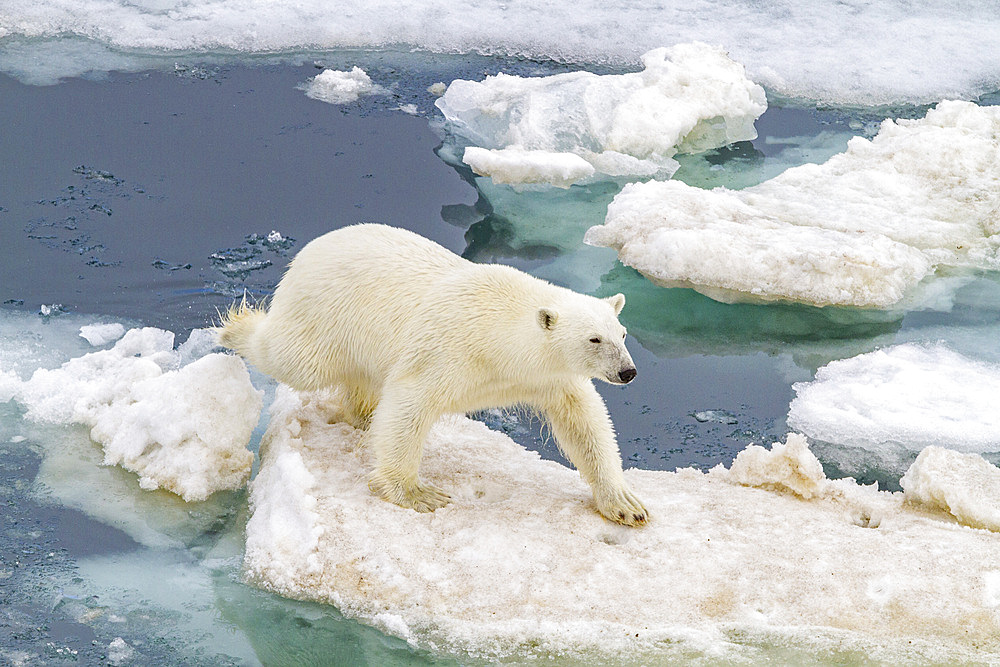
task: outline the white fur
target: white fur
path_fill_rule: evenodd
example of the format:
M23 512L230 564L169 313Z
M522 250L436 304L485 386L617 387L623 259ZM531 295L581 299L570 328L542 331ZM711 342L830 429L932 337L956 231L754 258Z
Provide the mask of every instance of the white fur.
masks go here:
M354 426L368 429L366 437L379 463L369 479L372 490L396 504L428 512L449 502L447 493L419 482L418 468L428 428L442 415L519 404L530 404L547 417L560 447L592 487L599 512L610 519L630 525L645 523L648 513L624 483L620 456L606 407L590 381L591 377L622 384L621 372L635 370L624 344L625 330L616 318L624 304L624 295L598 299L555 286L507 266L474 264L411 232L381 225L367 224L338 229L312 241L300 251L277 288L267 314L244 306L227 314L221 340L271 376L301 391L344 385L348 418Z

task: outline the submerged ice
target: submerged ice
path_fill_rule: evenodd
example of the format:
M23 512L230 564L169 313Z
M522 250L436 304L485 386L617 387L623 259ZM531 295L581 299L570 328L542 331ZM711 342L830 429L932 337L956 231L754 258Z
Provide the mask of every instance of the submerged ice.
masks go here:
M519 77L501 73L479 82L454 80L435 104L444 114L449 132L468 145L461 159L478 174L490 176L495 182L513 184L542 183L563 187L596 176L610 177L669 176L678 168L675 153L694 153L757 137L753 122L767 109L764 90L746 77L743 66L731 60L723 50L699 42L656 49L642 55L643 71L634 73L603 75L582 71L543 77Z
M337 394L298 394L281 386L271 410L271 420L261 448L261 470L252 485L244 569L252 582L283 595L335 604L343 612L419 646L495 659L527 654L664 660L694 653L753 659L757 642L809 646L817 650L850 648L888 662L1000 658L998 596L986 593L1000 574L996 533L960 526L968 517L908 490L908 497L825 477L801 436L791 435L772 449L752 448L740 455L730 470L625 471L630 483L648 499L654 520L641 531L609 525L593 511L586 486L575 472L524 449L480 423L457 417L443 419L432 429L421 470L428 481L450 490L453 503L431 514L418 514L376 499L367 489L366 474L373 462L357 431L340 422ZM947 465L922 468L934 487L959 488ZM985 473L979 478L992 495L1000 491L1000 479Z
M616 249L622 262L636 268L654 282L666 286L688 286L721 301L799 301L820 306L833 305L889 309L907 296L918 283L938 270L952 268L1000 270L1000 107L981 107L967 102L942 102L919 120L886 120L873 140L855 137L846 151L822 164L795 167L768 181L736 192L722 187L707 191L675 181L630 184L611 202L604 225L588 229L586 242Z
M53 369L39 368L23 381L17 373L0 365L0 400L14 399L26 408L26 419L46 423L78 423L91 427L90 436L104 447L104 464L119 465L138 474L140 487L147 489L165 488L189 501L203 500L216 491L242 487L249 477L254 456L246 447L260 414L261 394L253 387L242 359L224 354L206 354L215 344L211 334L195 331L184 345L175 351L173 333L152 327L129 330L113 347L76 357ZM90 340L98 334L88 324L80 333ZM98 329L108 335L111 329Z

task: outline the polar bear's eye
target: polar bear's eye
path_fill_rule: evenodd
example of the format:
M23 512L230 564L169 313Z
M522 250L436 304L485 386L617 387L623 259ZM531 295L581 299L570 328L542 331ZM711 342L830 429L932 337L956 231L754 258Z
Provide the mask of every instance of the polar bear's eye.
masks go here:
M590 342L593 343L598 344L602 342L600 338L598 337L592 337L594 338L590 338Z

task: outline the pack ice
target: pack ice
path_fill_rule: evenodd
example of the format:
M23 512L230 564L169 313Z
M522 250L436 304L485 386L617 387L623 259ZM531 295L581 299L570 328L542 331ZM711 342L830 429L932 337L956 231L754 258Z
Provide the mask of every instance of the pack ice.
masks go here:
M53 369L39 368L23 381L15 371L0 367L0 401L16 400L25 407L27 420L51 423L78 423L90 427L91 438L103 446L105 465L119 465L138 474L143 489L166 489L189 501L203 500L216 491L241 487L249 478L254 454L246 448L259 416L263 395L252 386L244 361L231 355L205 353L216 345L212 330L195 330L187 342L174 351L174 334L160 329L142 328L129 330L112 348L93 352L72 359ZM85 326L80 333L90 341L102 340L118 330Z
M679 166L672 156L678 153L693 153L756 137L754 122L766 109L765 91L746 77L743 66L729 59L722 49L697 42L650 50L642 56L643 71L618 75L600 75L583 71L533 78L497 74L479 82L454 80L436 104L446 118L448 130L468 144L461 159L478 174L491 177L495 182L510 184L538 183L566 187L581 180L600 177L670 176Z
M590 228L585 242L616 249L622 262L635 268L660 286L688 286L721 301L796 301L819 305L889 308L900 302L911 288L940 268L955 267L1000 270L1000 107L982 107L967 102L949 101L941 103L920 120L886 120L872 141L856 136L845 151L821 165L802 164L758 185L734 192L722 187L704 191L676 181L628 184L610 205L604 225Z
M417 514L377 499L367 489L366 476L373 463L359 432L342 423L336 393L300 394L279 386L261 449L261 468L252 485L244 567L250 581L285 596L334 604L343 612L418 646L494 659L552 656L642 663L702 656L743 660L766 654L767 646L818 651L857 651L882 662L988 661L1000 659L1000 534L968 526L1000 527L988 504L1000 494L1000 471L978 457L944 450L912 472L914 493L887 493L845 480L828 480L801 435L793 434L770 449L750 445L727 470L625 471L630 483L648 500L654 521L641 531L610 525L593 510L587 487L576 472L525 450L506 437L462 416L446 417L431 430L421 474L452 493L453 503L430 514Z

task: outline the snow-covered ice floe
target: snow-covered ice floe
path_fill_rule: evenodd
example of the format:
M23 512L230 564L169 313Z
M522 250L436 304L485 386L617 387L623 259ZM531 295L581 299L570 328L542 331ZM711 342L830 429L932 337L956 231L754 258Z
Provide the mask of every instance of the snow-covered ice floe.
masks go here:
M332 104L345 104L357 101L362 96L385 93L385 89L373 83L368 74L359 67L355 66L349 71L326 69L301 86L307 97Z
M594 177L669 177L677 168L675 153L694 153L757 137L754 122L766 109L765 91L746 77L743 66L731 60L722 49L697 42L652 50L642 56L643 71L618 75L599 75L584 71L528 78L500 73L481 82L455 80L434 104L445 114L448 130L469 144L462 158L477 174L489 176L498 183L515 184L539 183L563 187Z
M994 525L980 516L980 507L943 510L937 496L1000 492L1000 480L979 461L961 458L921 466L913 475L921 480L915 494L881 492L849 480L828 480L801 435L793 434L770 450L752 445L739 455L729 470L626 471L626 477L653 513L651 524L640 530L609 525L594 511L589 490L576 472L527 450L480 423L457 416L443 419L432 429L421 470L427 480L451 491L453 503L430 514L419 514L382 501L370 493L365 482L373 461L358 432L338 421L340 410L336 394L299 394L279 386L261 449L261 470L252 483L244 569L249 581L285 596L333 604L345 613L419 646L494 659L531 655L640 661L692 655L751 658L764 646L862 651L875 660L1000 660L1000 534L963 525ZM979 488L962 490L973 468Z
M263 395L252 386L244 361L235 356L205 353L216 345L212 330L195 330L185 344L174 350L174 334L159 328L130 329L111 349L92 352L70 360L55 369L38 368L24 381L15 371L0 366L0 401L16 400L26 408L25 418L36 422L87 425L92 438L103 446L105 465L119 465L138 474L143 489L166 489L189 501L203 500L216 491L241 487L248 481L254 456L246 447L260 414ZM89 340L98 333L86 325L80 333ZM99 329L101 335L113 333L110 329Z
M1000 365L974 360L944 346L907 343L832 362L818 370L813 381L793 384L796 395L789 408L788 425L817 441L864 452L864 456L848 451L837 457L841 468L853 473L852 465L859 465L867 458L873 459L875 467L892 469L928 446L937 445L958 451L979 454L1000 453L1000 412L996 407L1000 394Z
M705 190L672 181L627 185L609 207L605 224L589 229L586 242L616 249L622 262L637 269L658 285L687 286L721 301L798 301L818 305L888 308L901 301L909 290L940 267L1000 268L1000 107L982 107L966 102L941 102L921 120L886 120L872 141L856 136L845 151L820 165L804 164L758 185L737 191L720 188Z

